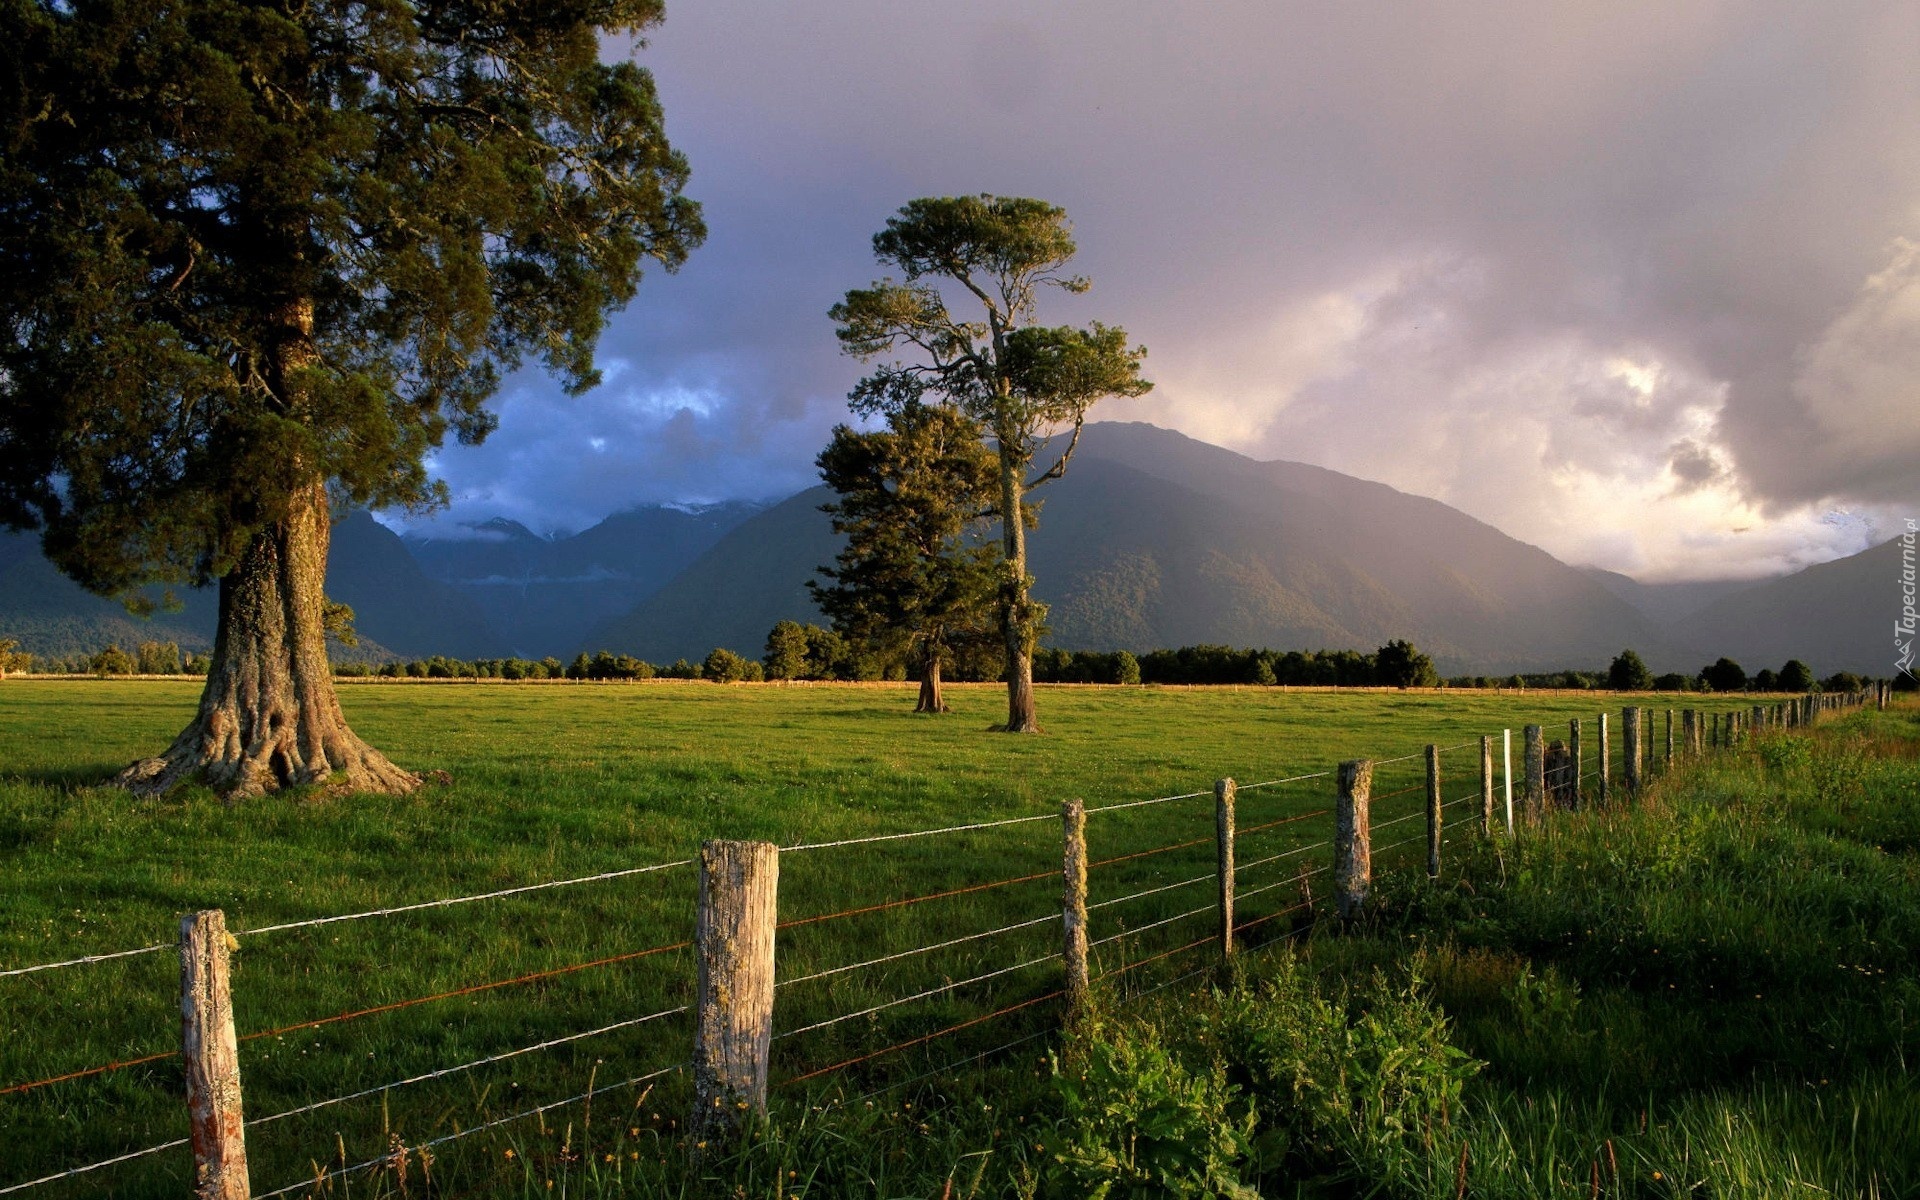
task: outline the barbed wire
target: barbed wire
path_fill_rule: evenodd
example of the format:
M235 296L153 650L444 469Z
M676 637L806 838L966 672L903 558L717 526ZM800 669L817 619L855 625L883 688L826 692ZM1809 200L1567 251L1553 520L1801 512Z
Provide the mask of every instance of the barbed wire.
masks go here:
M1089 912L1168 891L1190 886L1217 878L1217 871L1211 871L1188 879L1101 901L1087 906Z
M416 1006L422 1004L575 973L589 969L690 948L692 941L682 942L611 956L586 962L524 974L512 978L487 982L367 1008L343 1012L330 1016L241 1035L237 1040L242 1043Z
M551 1039L450 1067L443 1068L346 1095L335 1097L246 1121L245 1126L250 1128L310 1113L340 1104L370 1097L401 1087L442 1078L535 1052L606 1034L688 1012L690 1005L683 1006L621 1021L594 1029Z
M1063 988L1050 992L956 1024L952 1026L796 1076L783 1081L782 1087L790 1086L904 1049L931 1041L958 1031L1065 995Z
M0 970L0 977L19 976L44 971L133 957L175 948L178 943L163 943L141 948L82 956L70 959Z
M1117 933L1089 942L1088 950L1123 938L1133 936L1205 913L1215 911L1215 904L1210 904L1147 924L1123 930Z
M1057 960L1061 955L1057 952L1050 953L1010 966L996 969L964 980L950 981L934 988L804 1026L773 1035L771 1041L779 1041L832 1026L840 1023L932 997L959 988Z
M1011 877L987 883L971 885L910 897L779 922L775 929L788 929L851 916L917 904L929 901L1057 876L1057 871L1049 870L1018 877Z
M1155 805L1162 803L1212 796L1214 792L1210 790L1118 803L1085 809L1087 815Z
M1329 771L1322 771L1278 779L1246 784L1236 784L1236 792L1243 792L1320 778L1330 777L1333 773Z
M191 1139L181 1138L25 1181L0 1187L0 1195L15 1193L60 1180L76 1176L170 1150L188 1146Z
M1050 912L1042 916L930 945L922 946L870 959L865 961L826 969L803 976L781 980L775 984L776 989L794 985L943 949L969 942L1062 919L1059 912Z
M528 893L659 872L690 865L693 859L682 860L639 867L618 869L589 875L513 887L482 893L288 922L235 931L235 937L244 937L460 905Z
M796 853L817 850L904 840L923 837L1012 826L1045 820L1059 820L1057 813L1044 813L1028 816L887 834L865 836L828 841L790 845L779 848L782 853Z

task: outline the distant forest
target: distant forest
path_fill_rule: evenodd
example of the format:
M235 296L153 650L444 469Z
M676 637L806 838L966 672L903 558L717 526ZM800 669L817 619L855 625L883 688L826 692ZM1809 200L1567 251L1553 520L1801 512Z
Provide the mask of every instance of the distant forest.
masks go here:
M1278 650L1205 644L1146 652L1039 649L1034 656L1034 681L1048 684L1285 686L1658 691L1683 693L1860 691L1869 681L1845 670L1821 678L1798 660L1750 674L1726 657L1694 674L1650 674L1630 649L1604 668L1490 676L1439 676L1430 658L1407 641L1394 640L1370 653L1354 650ZM705 680L718 683L777 681L906 681L918 678L906 657L865 652L834 630L783 620L769 634L764 655L758 659L718 647L697 664L684 658L664 665L605 651L571 660L504 658L464 660L440 656L404 661L371 662L351 657L333 662L335 675L344 678L551 680L584 681ZM39 656L17 651L15 641L0 637L0 672L109 676L206 674L207 652L183 652L175 641L145 641L128 650L113 643L91 654ZM948 678L958 682L999 682L1000 659L991 645L966 648L948 668ZM1894 680L1896 687L1913 688L1904 676Z

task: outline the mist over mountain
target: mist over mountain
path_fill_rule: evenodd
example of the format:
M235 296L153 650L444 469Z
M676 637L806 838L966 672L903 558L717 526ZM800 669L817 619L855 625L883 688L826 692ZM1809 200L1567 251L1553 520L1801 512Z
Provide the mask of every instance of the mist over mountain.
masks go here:
M1663 626L1673 626L1720 599L1748 589L1764 581L1749 579L1695 580L1655 583L1642 582L1619 572L1588 566L1581 569L1608 590Z
M1705 606L1681 622L1677 632L1690 643L1734 658L1751 673L1767 666L1777 670L1789 657L1804 660L1820 678L1841 670L1881 679L1895 674L1894 623L1901 608L1902 541L1895 538L1865 551L1745 588Z
M1065 478L1041 491L1041 524L1030 545L1038 597L1051 604L1049 644L1066 648L1145 650L1205 641L1286 648L1375 647L1394 637L1408 637L1434 655L1444 670L1499 672L1601 663L1629 644L1656 663L1691 662L1652 621L1578 570L1440 503L1305 464L1257 461L1147 424L1091 424ZM817 511L831 494L814 488L744 522L654 595L592 634L587 642L657 660L698 656L717 644L756 653L772 623L784 617L818 621L804 584L837 549L825 515Z
M424 572L460 594L483 614L495 637L493 655L534 658L571 655L601 625L632 608L678 574L736 526L764 508L757 502L734 501L694 507L646 506L618 513L575 535L545 539L517 522L498 519L445 531L412 531L403 539Z
M1622 648L1633 647L1658 671L1692 671L1724 653L1753 671L1799 656L1819 672L1889 673L1898 542L1775 580L1647 584L1609 572L1573 567L1441 503L1301 462L1261 462L1148 424L1100 423L1088 427L1065 478L1040 490L1041 522L1030 543L1038 597L1050 604L1048 644L1069 649L1151 649L1209 642L1291 649L1370 648L1404 637L1431 653L1444 673L1495 673L1603 666ZM702 657L716 645L757 656L772 625L783 618L820 621L805 586L839 549L822 506L834 497L818 486L770 506L739 501L698 507L650 506L615 514L576 535L548 538L507 519L395 534L364 513L349 514L334 528L327 593L355 608L363 656L562 657L609 648L659 662ZM0 631L39 655L90 653L110 641L172 640L191 650L211 644L216 600L210 591L184 593L182 610L143 620L65 580L41 555L32 535L0 534Z

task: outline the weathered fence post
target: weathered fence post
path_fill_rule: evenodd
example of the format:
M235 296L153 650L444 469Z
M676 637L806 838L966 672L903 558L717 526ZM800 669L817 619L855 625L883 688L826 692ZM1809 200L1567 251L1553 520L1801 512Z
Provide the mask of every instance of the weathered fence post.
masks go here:
M1610 749L1609 716L1604 710L1598 716L1598 768L1597 801L1603 805L1607 802L1610 784Z
M1642 710L1638 707L1624 707L1622 716L1623 736L1623 784L1630 800L1637 799L1641 788L1641 760Z
M1569 752L1571 760L1572 778L1570 792L1570 807L1578 809L1583 789L1583 779L1584 771L1582 733L1582 720L1575 718L1569 721Z
M1675 712L1672 708L1668 708L1665 713L1665 766L1670 770L1675 748L1675 724L1674 720Z
M1235 851L1235 801L1237 788L1234 780L1229 777L1217 781L1215 785L1218 876L1218 910L1221 940L1221 954L1223 959L1232 957L1235 947L1234 931Z
M1705 713L1698 710L1692 710L1692 721L1688 740L1687 753L1689 757L1698 758L1705 754Z
M1527 821L1536 822L1541 818L1545 797L1545 750L1542 726L1528 724L1524 729L1524 752L1525 786L1523 801L1523 812Z
M1063 938L1067 1023L1072 1026L1085 1014L1088 999L1087 879L1088 875L1084 802L1075 798L1063 802Z
M1442 806L1439 766L1439 748L1434 744L1428 744L1425 750L1426 778L1427 872L1430 880L1438 880L1441 868Z
M1644 762L1641 774L1643 781L1650 783L1654 772L1656 752L1656 713L1651 707L1646 707L1642 714L1645 725L1642 742L1644 753Z
M222 910L213 909L182 916L180 927L182 1041L196 1200L248 1200L250 1189L244 1137L242 1094L230 992L230 943Z
M696 944L695 1041L693 1067L694 1101L690 1132L697 1142L716 1141L735 1133L745 1112L765 1113L774 996L779 850L775 844L762 841L708 840L701 844Z
M1344 923L1351 923L1361 915L1370 889L1371 875L1370 831L1370 798L1373 769L1372 760L1353 760L1340 763L1337 772L1337 795L1334 867L1337 912Z
M1765 711L1762 705L1753 705L1749 713L1750 723L1749 733L1756 733L1765 726Z
M1514 834L1513 792L1513 774L1511 760L1511 729L1503 729L1502 745L1504 805L1504 821L1506 834L1510 837Z
M1492 754L1492 739L1490 735L1482 735L1480 745L1480 767L1481 831L1483 836L1491 836L1494 810L1494 800Z
M1698 713L1692 709L1685 709L1680 711L1680 749L1683 756L1692 756L1695 752Z

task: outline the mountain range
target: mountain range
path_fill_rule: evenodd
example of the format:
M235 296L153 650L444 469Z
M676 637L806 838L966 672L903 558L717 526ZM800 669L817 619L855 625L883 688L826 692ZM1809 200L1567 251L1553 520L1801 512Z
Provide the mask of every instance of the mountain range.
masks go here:
M1146 424L1090 424L1066 476L1040 491L1041 520L1030 541L1037 596L1050 605L1048 644L1070 649L1149 649L1199 643L1369 650L1395 637L1427 649L1444 673L1500 673L1602 666L1623 647L1634 647L1657 670L1692 670L1724 653L1754 670L1800 656L1821 672L1889 673L1899 558L1897 542L1774 580L1649 585L1609 572L1576 568L1441 503L1304 463L1262 462ZM335 527L328 594L353 606L366 653L414 657L560 657L607 648L660 662L701 656L718 644L754 655L779 619L820 620L804 585L838 548L822 506L832 495L818 487L769 506L738 502L696 507L650 506L616 514L578 535L548 538L507 520L397 534L360 512ZM0 535L0 631L42 655L157 639L204 647L213 633L213 598L190 592L180 610L144 621L75 587L42 558L28 535Z

